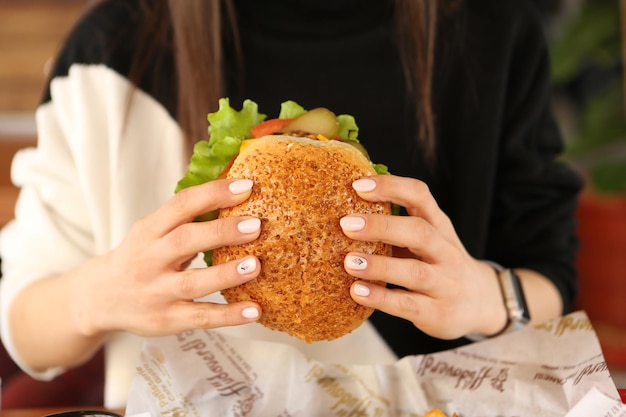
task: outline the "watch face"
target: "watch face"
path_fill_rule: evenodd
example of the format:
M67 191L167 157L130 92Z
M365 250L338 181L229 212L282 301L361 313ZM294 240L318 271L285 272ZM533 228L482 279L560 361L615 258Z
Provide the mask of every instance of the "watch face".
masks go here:
M517 299L518 306L522 316L519 320L524 324L528 323L530 319L530 315L520 278L515 272L514 270L509 270L511 279L510 281L513 287L513 291Z

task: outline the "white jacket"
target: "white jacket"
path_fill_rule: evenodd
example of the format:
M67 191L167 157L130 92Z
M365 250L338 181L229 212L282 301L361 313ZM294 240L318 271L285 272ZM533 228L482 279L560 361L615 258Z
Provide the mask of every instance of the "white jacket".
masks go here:
M122 241L135 220L155 210L171 197L178 180L185 172L187 162L180 128L162 105L150 96L132 87L128 80L104 65L73 64L67 76L54 78L51 85L51 99L37 109L38 147L19 151L12 164L12 180L21 190L15 213L15 219L0 231L0 255L2 259L3 276L0 282L0 332L7 349L20 366L36 378L50 380L63 371L61 367L38 373L26 367L13 346L7 315L12 302L21 289L33 281L70 270L90 258L108 252ZM292 344L317 360L347 363L388 363L397 359L369 322L340 340L307 344L285 334L269 330L255 323L221 330L228 333ZM106 345L106 375L105 406L119 408L124 406L142 342L141 338L128 334L116 334L111 336ZM222 301L220 294L213 294L212 299ZM191 266L204 267L200 261Z

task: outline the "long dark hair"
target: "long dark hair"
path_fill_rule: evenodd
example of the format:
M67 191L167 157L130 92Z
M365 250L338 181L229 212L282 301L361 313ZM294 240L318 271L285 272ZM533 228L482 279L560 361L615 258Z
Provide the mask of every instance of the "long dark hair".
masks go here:
M225 92L223 40L227 38L231 47L235 48L235 56L240 57L236 17L232 0L167 0L142 0L148 17L141 33L146 46L143 54L136 57L132 77L138 78L145 69L146 57L158 50L163 38L154 34L171 31L177 76L177 118L190 147L198 140L206 137L206 127L197 120L204 120L208 112L215 111L218 100ZM458 7L460 0L394 0L394 19L398 48L402 61L409 96L414 104L419 128L417 142L424 153L431 161L436 147L435 116L432 109L432 85L437 22L440 13L448 13Z

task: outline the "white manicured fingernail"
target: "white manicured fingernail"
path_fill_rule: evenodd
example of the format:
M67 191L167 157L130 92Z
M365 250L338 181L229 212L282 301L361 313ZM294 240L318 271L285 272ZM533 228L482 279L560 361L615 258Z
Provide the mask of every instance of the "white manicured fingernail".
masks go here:
M237 272L242 275L250 274L251 273L255 271L257 266L256 259L254 258L247 258L237 265Z
M365 228L365 220L363 217L355 216L347 216L340 219L340 225L344 231L359 231Z
M369 192L373 191L376 187L376 182L372 179L366 178L362 178L364 179L359 179L353 182L352 185L353 189L357 191L358 192Z
M366 269L368 265L367 260L361 257L357 256L350 255L346 257L345 263L346 267L352 270L364 270Z
M248 179L241 179L243 180L238 180L231 183L230 183L228 187L230 192L235 195L244 193L251 190L253 186L253 181Z
M237 226L238 230L242 233L246 234L253 233L259 230L261 225L261 223L260 219L256 218L250 218L252 219L247 219L240 222Z
M355 284L353 288L354 289L354 293L360 296L365 297L369 296L370 294L370 288L362 284Z
M246 318L251 319L258 318L259 316L259 312L256 308L252 307L250 307L242 310L242 316Z

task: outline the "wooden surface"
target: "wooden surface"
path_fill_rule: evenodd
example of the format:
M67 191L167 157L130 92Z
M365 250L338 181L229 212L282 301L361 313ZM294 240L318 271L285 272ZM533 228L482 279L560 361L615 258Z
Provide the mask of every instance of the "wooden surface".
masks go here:
M10 176L10 169L12 160L16 152L19 150L36 144L36 139L33 137L4 136L0 130L0 186L6 186L11 185Z
M26 147L35 145L35 137L8 137L0 135L0 227L6 224L13 216L15 203L19 190L13 186L10 180L10 171L11 161L14 155L18 150Z
M88 0L1 0L0 5L0 63L0 112L34 111L39 101L45 80L46 65L56 53L70 28L85 6Z
M0 227L4 226L6 223L14 217L14 210L15 202L17 198L19 190L17 188L9 186L0 186Z
M93 0L0 0L0 111L2 126L0 126L0 228L13 216L13 209L18 190L11 186L9 173L12 157L18 149L34 144L35 140L33 135L22 136L5 133L12 130L12 114L34 114L42 93L46 79L46 67L59 49L68 32L85 7L93 3Z

